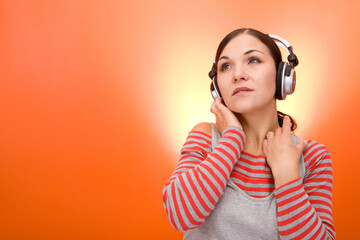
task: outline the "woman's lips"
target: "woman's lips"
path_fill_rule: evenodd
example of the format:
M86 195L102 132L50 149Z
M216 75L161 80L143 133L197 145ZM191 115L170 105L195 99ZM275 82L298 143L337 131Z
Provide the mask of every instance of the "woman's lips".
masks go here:
M245 87L239 87L241 88L237 88L233 91L233 95L244 95L249 93L253 91L252 89Z

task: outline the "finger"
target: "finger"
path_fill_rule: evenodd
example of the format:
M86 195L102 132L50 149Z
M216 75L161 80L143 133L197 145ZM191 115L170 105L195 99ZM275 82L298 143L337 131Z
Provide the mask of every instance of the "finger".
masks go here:
M218 105L222 103L222 98L217 98L214 100L215 104L217 104Z
M278 128L275 130L275 134L274 135L276 136L282 133L282 131L283 133L282 128L278 127L280 128Z
M263 147L266 148L267 148L268 144L268 140L266 139L264 139L263 143Z
M266 136L268 140L273 138L274 136L274 132L270 131L266 134Z
M268 140L266 139L264 139L263 144L263 150L266 155L267 152L268 144Z
M304 141L302 140L296 144L296 147L299 152L303 152L303 151L305 148L307 144L307 141Z
M312 140L303 140L296 145L298 147L299 144L299 149L303 151L304 151L304 150L311 141Z
M218 98L216 99L215 99L214 103L216 107L219 111L223 111L225 107L222 102L222 98Z
M214 111L215 106L214 105L214 101L211 105L210 109L211 113L215 114Z
M211 108L218 108L218 107L221 102L221 98L216 98L213 102L211 106Z
M289 116L285 116L283 119L283 124L282 126L283 132L291 132L291 121Z
M222 120L223 118L224 113L223 112L223 108L222 110L223 105L221 103L221 98L217 98L212 104L211 109L210 109L213 114L215 115L217 120Z
M216 116L220 115L219 114L219 111L217 107L216 106L215 102L214 101L211 106L210 111Z

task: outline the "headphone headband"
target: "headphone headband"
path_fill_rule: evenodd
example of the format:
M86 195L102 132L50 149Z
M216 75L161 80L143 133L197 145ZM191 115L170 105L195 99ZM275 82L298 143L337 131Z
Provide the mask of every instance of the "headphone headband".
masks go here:
M284 39L276 35L270 34L267 35L277 44L277 45L286 49L290 54L288 57L288 60L291 66L294 67L298 65L298 60L296 56L293 52L293 47Z
M291 48L292 50L292 46L284 39L278 36L272 34L268 34L268 36L272 39L276 40L284 46L287 48L285 49L287 49Z

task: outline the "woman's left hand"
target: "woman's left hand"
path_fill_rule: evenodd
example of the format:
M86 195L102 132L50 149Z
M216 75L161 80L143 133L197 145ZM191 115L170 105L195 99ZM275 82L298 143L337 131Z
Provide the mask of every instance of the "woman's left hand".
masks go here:
M306 145L305 141L301 141L295 145L292 139L291 132L291 124L289 116L285 116L283 120L283 124L282 128L278 128L275 133L271 131L266 134L267 139L264 140L263 147L267 162L271 168L275 183L275 188L277 188L299 177L300 177L299 168L298 167L302 152Z

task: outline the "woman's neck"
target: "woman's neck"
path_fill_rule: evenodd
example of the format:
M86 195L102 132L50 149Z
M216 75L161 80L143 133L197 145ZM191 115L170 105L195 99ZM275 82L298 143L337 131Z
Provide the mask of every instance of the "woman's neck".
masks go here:
M243 129L246 135L246 141L244 151L251 154L256 155L264 155L262 145L267 133L270 131L275 131L279 127L276 107L267 111L254 112L247 114L236 114L237 117L242 126Z

